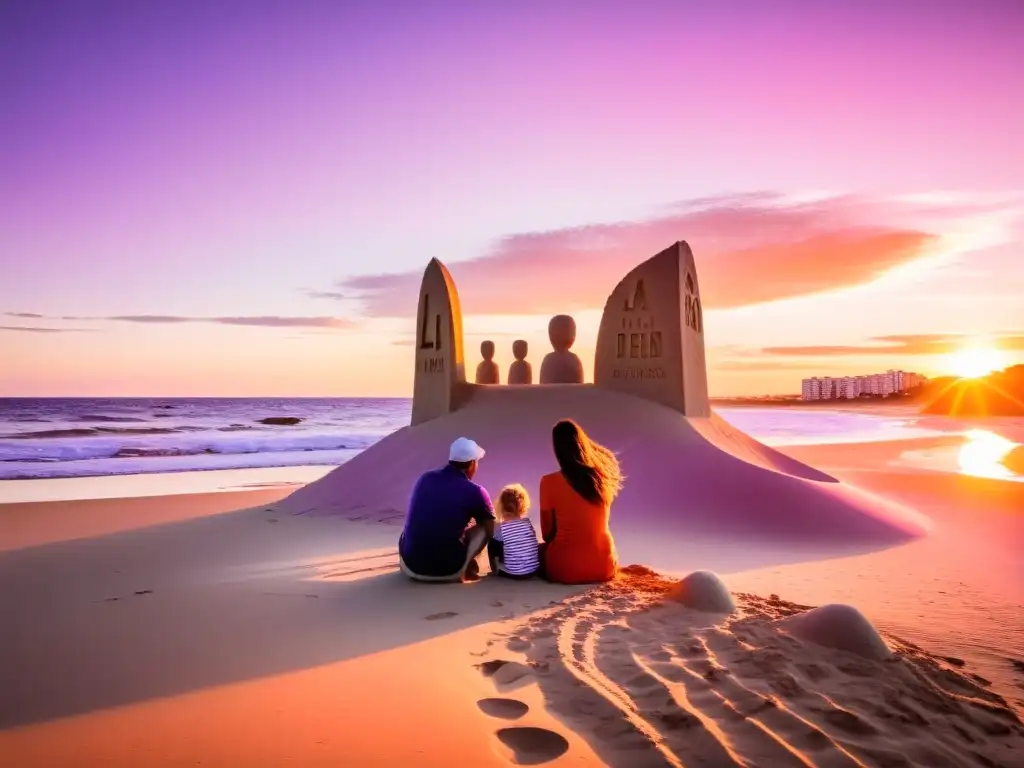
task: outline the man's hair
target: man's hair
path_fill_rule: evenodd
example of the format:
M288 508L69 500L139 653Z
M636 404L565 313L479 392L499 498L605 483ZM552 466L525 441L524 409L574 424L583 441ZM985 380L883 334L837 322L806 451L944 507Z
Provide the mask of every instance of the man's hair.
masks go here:
M469 462L465 462L449 461L449 465L466 473L471 467L474 462L470 461Z
M527 514L530 504L530 498L525 488L519 484L511 484L504 487L499 496L499 507L504 519L515 519L523 517Z

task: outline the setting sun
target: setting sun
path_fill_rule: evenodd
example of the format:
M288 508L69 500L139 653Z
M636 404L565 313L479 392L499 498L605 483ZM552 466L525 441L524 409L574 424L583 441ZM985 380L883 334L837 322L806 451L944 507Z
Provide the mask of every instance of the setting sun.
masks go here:
M996 349L988 348L971 348L952 353L949 357L949 364L952 373L963 378L975 378L983 376L1000 369L1005 365L1002 353Z

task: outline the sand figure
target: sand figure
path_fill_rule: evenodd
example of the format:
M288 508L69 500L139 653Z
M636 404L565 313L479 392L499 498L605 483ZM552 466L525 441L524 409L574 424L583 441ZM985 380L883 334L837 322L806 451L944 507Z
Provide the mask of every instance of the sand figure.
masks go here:
M556 315L550 320L548 331L553 350L543 358L540 374L540 384L574 384L583 383L584 379L582 363L576 354L569 351L576 338L576 324L573 318L567 315Z
M529 385L533 383L531 364L525 360L528 353L528 343L524 340L517 340L513 342L513 354L515 358L514 362L510 365L507 382L510 385Z
M498 365L493 360L495 352L495 345L493 341L487 340L482 342L480 348L483 359L477 368L476 372L475 383L480 384L500 384L500 374Z

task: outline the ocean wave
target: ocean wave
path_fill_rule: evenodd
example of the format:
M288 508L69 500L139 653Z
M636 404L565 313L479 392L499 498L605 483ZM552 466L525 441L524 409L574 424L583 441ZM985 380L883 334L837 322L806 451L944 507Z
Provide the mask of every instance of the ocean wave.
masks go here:
M184 426L180 427L149 427L127 428L107 427L77 428L46 430L11 434L0 436L4 439L17 440L81 438L109 435L162 435L204 430L204 427L192 426Z
M138 417L116 416L97 414L85 414L77 417L77 421L84 422L96 422L103 423L107 422L114 423L136 423L145 420Z
M296 452L278 452L222 455L213 454L133 457L54 462L28 462L0 463L0 480L57 479L61 478L164 473L295 466L334 466L344 463L359 453L361 449L339 449Z
M237 455L264 453L282 454L311 452L360 450L374 443L384 435L376 433L291 433L274 430L247 429L227 432L212 430L187 433L172 431L145 434L96 434L64 440L50 439L26 439L0 440L0 462L38 462L42 461L73 462L97 459L135 459L168 456ZM0 479L8 475L0 474Z

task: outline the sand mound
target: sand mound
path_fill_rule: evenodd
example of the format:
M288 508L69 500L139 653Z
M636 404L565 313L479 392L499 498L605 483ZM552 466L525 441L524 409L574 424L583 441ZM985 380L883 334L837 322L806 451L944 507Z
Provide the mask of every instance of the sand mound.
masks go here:
M690 608L700 611L718 613L731 613L735 611L736 606L727 587L716 574L708 571L695 571L684 578L667 594L668 599L681 603Z
M889 658L893 654L871 622L855 607L843 604L828 604L781 620L780 625L790 634L806 642L849 652L868 659L881 660Z
M649 545L683 536L688 540L725 537L737 546L756 541L760 552L772 543L782 547L805 546L819 553L890 546L924 534L926 527L920 516L900 504L865 493L752 440L717 417L690 420L654 402L585 385L534 387L480 387L473 389L468 402L455 412L391 434L318 481L301 488L279 505L282 513L341 516L352 519L400 522L413 486L421 473L444 462L450 443L462 434L475 439L488 451L475 478L495 496L504 484L521 482L533 498L538 498L540 477L557 469L551 446L551 426L561 418L574 418L596 439L617 452L627 480L615 503L611 522L622 559L650 559Z

